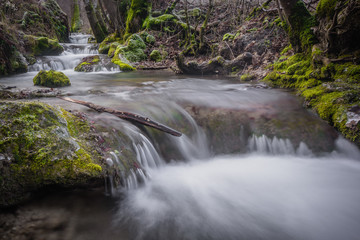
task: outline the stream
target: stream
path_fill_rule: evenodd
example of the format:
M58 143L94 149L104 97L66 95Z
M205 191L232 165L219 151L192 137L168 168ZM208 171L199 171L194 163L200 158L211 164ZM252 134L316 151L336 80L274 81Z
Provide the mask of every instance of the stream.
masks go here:
M243 84L234 79L217 76L205 77L177 75L167 71L151 71L121 72L115 68L103 68L91 73L80 73L72 70L82 57L97 54L96 48L86 41L88 36L72 35L72 43L63 45L66 50L61 56L40 58L28 73L0 78L0 84L30 89L42 88L33 85L32 80L40 69L53 69L63 71L70 79L72 85L61 89L67 95L74 99L88 101L104 106L142 114L185 133L179 138L149 129L144 130L108 114L99 114L82 106L66 102L56 98L42 98L36 100L87 113L93 121L105 128L120 130L132 140L132 148L141 167L128 176L123 186L116 187L108 182L107 192L97 191L86 193L61 193L37 199L22 208L18 215L29 210L41 215L38 219L51 219L48 224L57 223L62 226L51 231L46 226L35 234L35 239L88 239L191 240L195 239L218 240L262 239L291 240L336 240L340 239L357 240L360 235L360 151L356 146L339 136L337 132L313 113L303 108L300 99L289 92L267 88L259 84ZM115 144L107 160L110 165L119 164L116 152L121 152L121 142Z

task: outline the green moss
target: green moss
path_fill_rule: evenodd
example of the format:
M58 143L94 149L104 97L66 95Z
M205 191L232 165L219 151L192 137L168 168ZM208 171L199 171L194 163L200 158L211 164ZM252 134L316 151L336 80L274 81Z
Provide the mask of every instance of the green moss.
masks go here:
M121 48L121 46L118 46L114 54L114 56L111 61L115 64L118 65L121 71L133 71L137 69L135 68L120 54Z
M226 33L223 37L223 39L221 40L226 41L232 41L235 37L235 35L230 33Z
M250 81L255 79L255 76L252 74L243 74L242 76L241 74L240 81Z
M138 32L151 11L151 5L150 1L146 0L132 0L131 3L130 9L129 9L127 18L126 23L126 28L125 35L129 35L129 34Z
M295 51L298 52L311 50L313 44L317 43L317 40L311 28L315 26L316 22L315 17L310 14L307 9L302 0L298 0L296 4L292 10L292 14L289 17L290 26L288 30L290 41Z
M145 39L145 42L151 45L155 44L156 40L154 36L149 34Z
M153 50L150 54L150 59L153 61L158 62L162 61L163 57L160 51L158 50Z
M117 48L120 44L121 43L115 42L114 42L110 44L110 47L108 51L108 55L109 57L113 57L115 52Z
M68 86L70 85L70 81L69 79L64 73L55 71L54 70L44 71L46 70L42 70L33 78L34 85L50 87L54 88L55 87L61 87Z
M131 62L138 62L146 59L147 57L144 51L146 48L146 44L138 34L132 34L128 39L125 44L125 45L118 45L114 54L114 58L117 54L120 54L126 59Z
M115 42L120 43L122 42L122 39L118 37L115 33L108 35L100 44L99 47L99 53L102 54L108 54L108 52L111 46L111 44Z
M316 9L316 13L319 17L323 18L324 17L328 17L328 18L333 16L334 15L336 3L339 1L337 0L320 0L318 4Z
M61 54L64 50L63 48L56 39L50 39L46 37L36 37L29 35L27 35L24 37L27 42L27 44L32 51L32 54L36 56L51 55L57 55Z
M74 70L78 72L90 72L94 71L94 65L98 65L96 64L100 63L100 57L97 55L93 56L83 58L81 62L76 66Z
M98 182L102 183L102 168L99 164L100 157L97 153L93 152L88 144L88 136L90 128L87 122L69 113L62 109L52 107L46 104L38 102L0 102L0 151L7 159L9 164L0 169L1 175L4 180L4 184L0 186L0 205L7 205L17 203L27 196L28 192L33 191L45 186L80 186L84 184L88 184L97 179Z
M78 0L74 0L73 3L74 4L73 13L71 20L71 32L78 32L80 30L81 26L80 13L80 9Z

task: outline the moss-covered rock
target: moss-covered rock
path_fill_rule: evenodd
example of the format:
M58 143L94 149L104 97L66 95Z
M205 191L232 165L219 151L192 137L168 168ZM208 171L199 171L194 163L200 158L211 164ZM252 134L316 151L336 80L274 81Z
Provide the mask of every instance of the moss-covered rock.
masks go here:
M52 70L47 71L43 70L42 70L33 78L34 85L49 87L53 88L58 87L71 86L69 78L64 74L64 73Z
M120 48L117 48L114 54L114 56L111 61L118 66L119 66L120 70L125 72L129 71L133 71L137 69L133 67L129 61L120 54Z
M78 72L93 72L94 70L95 65L99 65L100 61L100 57L97 55L93 56L91 56L83 58L80 63L76 66L74 70Z
M61 187L65 187L88 186L94 184L99 185L103 183L102 176L102 168L100 165L100 157L98 153L94 152L89 144L90 128L88 124L83 120L62 109L49 106L49 105L37 102L0 102L0 189L0 206L6 206L16 204L28 198L31 193L44 187L56 186Z
M108 54L108 52L112 43L116 42L120 43L121 42L121 38L120 38L114 34L116 33L112 34L111 34L108 36L100 43L99 48L99 53L102 54Z
M323 65L322 61L317 60L321 58L327 59L321 51L314 47L312 54L296 54L292 56L283 56L282 59L273 65L274 71L267 75L264 81L270 85L276 87L288 88L295 89L299 94L305 98L305 105L316 110L320 117L340 131L344 136L353 141L360 146L360 118L354 121L353 114L349 111L360 104L360 89L359 85L360 81L360 66L349 62L341 63L341 61L330 63Z
M130 62L138 62L146 59L147 57L144 51L146 49L146 45L142 38L137 34L132 34L127 40L125 44L125 45L118 45L114 54L114 58L119 58L117 55L121 54L123 58Z
M24 37L26 44L27 51L31 54L32 54L36 56L53 55L60 55L64 50L64 49L59 43L56 39L50 39L46 37L37 37L29 35L24 36Z

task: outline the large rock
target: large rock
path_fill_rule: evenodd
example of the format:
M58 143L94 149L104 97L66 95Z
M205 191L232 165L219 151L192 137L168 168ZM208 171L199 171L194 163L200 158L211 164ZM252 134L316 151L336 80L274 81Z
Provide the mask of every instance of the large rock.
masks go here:
M37 37L29 35L25 35L27 36L24 36L25 44L28 53L29 53L36 56L53 55L60 55L64 50L64 49L59 43L56 39L50 39L46 37Z
M54 88L55 87L62 87L71 85L69 79L64 73L52 70L47 71L43 70L42 70L33 78L34 85L36 85Z
M100 155L92 149L91 143L92 135L90 131L90 126L83 120L60 108L56 108L39 102L0 102L0 207L16 204L29 198L33 192L46 187L71 187L99 185L103 184L102 167L99 165L101 161Z

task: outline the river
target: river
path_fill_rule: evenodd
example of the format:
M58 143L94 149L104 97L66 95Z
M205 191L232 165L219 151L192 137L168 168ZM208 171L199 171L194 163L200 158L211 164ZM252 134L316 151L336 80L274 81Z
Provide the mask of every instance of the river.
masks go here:
M1 78L0 85L14 85L18 88L38 89L31 81L39 69L55 68L64 72L70 79L72 85L61 89L72 98L87 101L112 108L135 112L149 117L184 132L183 136L179 138L150 130L145 131L108 114L98 114L84 107L53 98L43 98L38 100L85 112L101 125L109 128L120 129L132 139L134 151L143 171L134 171L128 178L124 186L113 187L106 192L57 194L39 199L23 208L54 212L53 217L65 225L59 231L62 237L50 239L167 239L207 239L211 240L220 239L272 239L357 240L360 235L360 150L342 137L312 112L304 109L299 98L285 91L267 88L259 84L245 84L233 79L219 76L206 77L176 75L166 71L141 71L126 73L111 69L104 69L91 73L77 73L72 70L82 57L98 53L90 45L85 43L82 37L73 36L73 43L66 46L67 52L58 57L43 57L28 73ZM108 164L117 164L116 151L122 151L120 146L108 155ZM44 230L39 237L49 236Z

